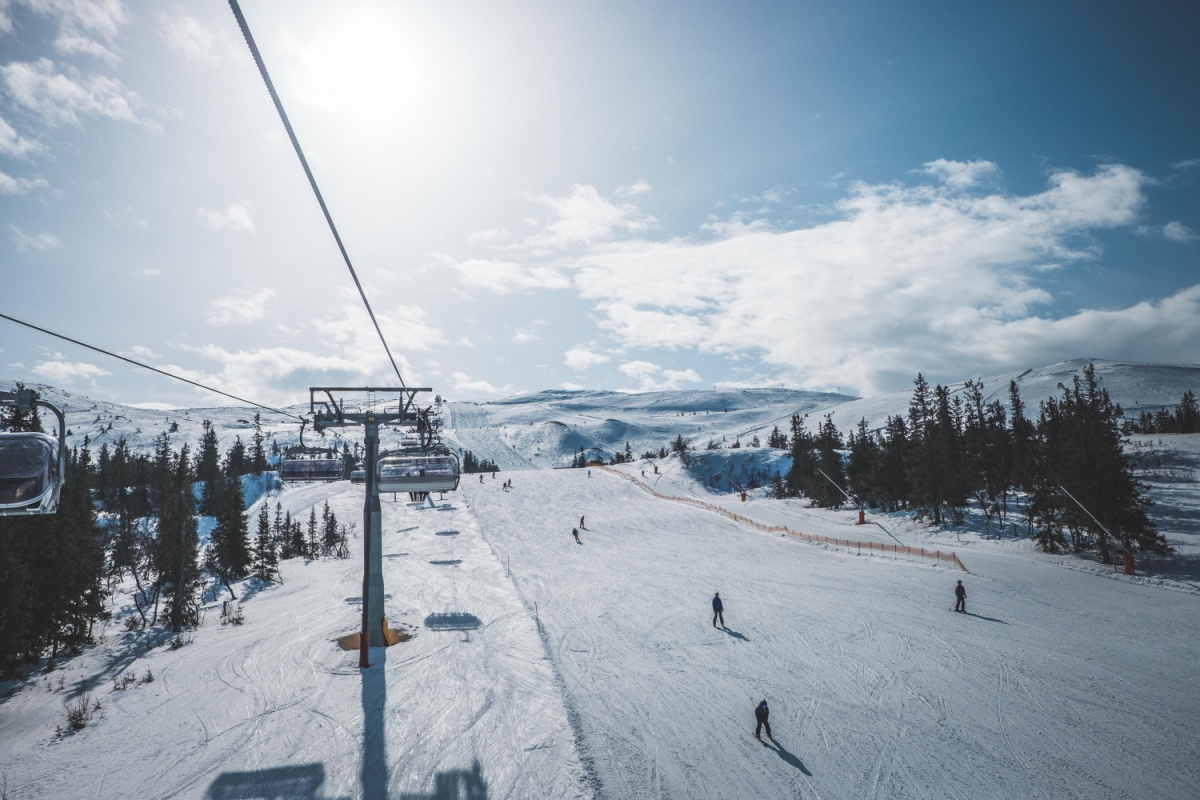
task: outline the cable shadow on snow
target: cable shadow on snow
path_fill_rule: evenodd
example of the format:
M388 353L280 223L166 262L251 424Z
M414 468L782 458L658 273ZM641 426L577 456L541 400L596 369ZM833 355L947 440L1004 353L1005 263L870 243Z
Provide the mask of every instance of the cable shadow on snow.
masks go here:
M226 772L218 776L209 787L206 796L207 800L317 800L319 791L325 780L324 765L319 763L270 768L245 772Z

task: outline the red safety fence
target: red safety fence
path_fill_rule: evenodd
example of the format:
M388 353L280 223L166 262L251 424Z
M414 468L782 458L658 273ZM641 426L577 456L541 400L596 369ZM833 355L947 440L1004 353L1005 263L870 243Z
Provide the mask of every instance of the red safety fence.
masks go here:
M597 465L599 469L629 480L639 487L660 499L689 504L719 513L733 520L765 532L781 533L811 542L820 543L858 552L877 552L885 555L890 554L897 558L902 555L948 562L966 572L970 572L955 553L879 542L845 539L804 533L779 525L768 525L717 505L694 498L662 494L632 476L605 466Z

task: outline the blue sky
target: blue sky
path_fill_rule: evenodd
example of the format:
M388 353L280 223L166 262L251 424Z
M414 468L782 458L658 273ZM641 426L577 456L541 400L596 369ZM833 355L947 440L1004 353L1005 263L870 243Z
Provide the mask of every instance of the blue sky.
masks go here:
M1200 57L1190 39L1200 27L1196 4L1030 3L318 3L245 0L242 6L406 381L462 400L550 388L673 389L771 385L869 394L907 388L918 371L941 382L1082 357L1195 364L1200 332ZM0 0L0 311L267 405L304 400L308 385L391 384L394 377L226 3ZM215 406L222 399L0 320L0 378L52 384L117 402Z

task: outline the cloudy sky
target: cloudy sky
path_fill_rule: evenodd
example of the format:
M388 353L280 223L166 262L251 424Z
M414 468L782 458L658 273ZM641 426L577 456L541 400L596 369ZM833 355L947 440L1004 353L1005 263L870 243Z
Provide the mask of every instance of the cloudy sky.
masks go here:
M1200 54L1196 3L729 2L316 2L243 0L242 7L406 382L464 400L550 388L675 389L770 385L870 394L909 387L917 371L940 382L1081 357L1196 364L1200 346ZM0 312L268 405L304 400L310 385L394 384L396 379L225 1L0 0ZM223 399L0 319L0 378L52 384L117 402L216 406Z

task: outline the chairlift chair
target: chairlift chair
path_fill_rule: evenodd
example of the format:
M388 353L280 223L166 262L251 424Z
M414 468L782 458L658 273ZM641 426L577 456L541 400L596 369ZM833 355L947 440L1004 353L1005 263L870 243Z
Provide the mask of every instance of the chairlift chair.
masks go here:
M457 489L461 472L458 458L452 452L437 453L410 453L385 456L378 461L377 474L379 492L387 493L408 492L413 500L423 500L431 492L443 492Z
M279 470L280 480L285 483L331 482L342 480L345 476L344 462L340 457L311 457L309 458L290 458L281 461ZM317 448L309 448L304 445L303 435L307 420L301 420L300 442L301 452L313 454L323 452Z
M58 438L40 432L12 432L0 433L0 516L52 514L56 512L66 472L65 420L61 411L51 404L40 400L32 390L22 389L15 393L0 393L0 405L14 406L23 411L31 411L36 404L48 408L58 417L59 429Z

